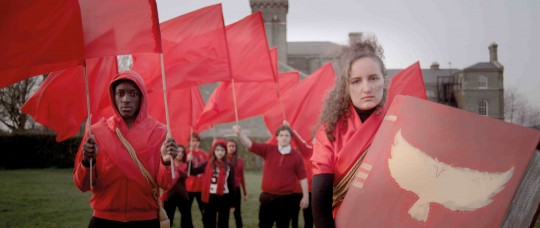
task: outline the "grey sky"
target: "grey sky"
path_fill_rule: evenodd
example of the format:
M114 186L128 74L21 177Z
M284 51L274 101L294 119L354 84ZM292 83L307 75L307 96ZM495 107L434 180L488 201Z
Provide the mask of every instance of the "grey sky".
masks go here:
M388 68L403 68L419 60L423 69L428 68L432 62L437 61L442 68L448 68L450 61L452 68L462 69L476 63L489 61L488 47L493 41L499 45L498 54L499 61L505 66L504 77L505 88L515 87L529 99L536 107L540 107L540 74L538 68L540 64L540 30L533 24L540 22L540 1L532 0L519 0L515 1L503 0L441 0L437 1L419 0L392 0L376 1L344 0L335 1L325 0L289 0L289 5L287 35L288 41L329 41L345 45L349 32L363 32L376 35L384 48L386 57L385 62ZM224 10L225 23L230 24L252 13L247 0L226 0L222 1L200 0L195 1L169 0L157 0L160 22L203 7L221 2Z

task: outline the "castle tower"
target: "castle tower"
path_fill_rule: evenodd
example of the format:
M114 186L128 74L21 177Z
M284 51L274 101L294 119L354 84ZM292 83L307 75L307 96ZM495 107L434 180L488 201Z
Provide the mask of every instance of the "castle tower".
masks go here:
M250 0L250 5L253 13L260 11L262 12L269 48L277 47L278 51L278 60L283 63L287 63L287 19L286 21L288 10L288 0Z

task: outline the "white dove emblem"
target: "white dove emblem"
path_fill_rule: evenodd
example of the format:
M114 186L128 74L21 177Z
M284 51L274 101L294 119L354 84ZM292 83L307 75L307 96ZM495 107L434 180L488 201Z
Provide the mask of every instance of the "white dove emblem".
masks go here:
M422 151L409 144L402 135L400 129L396 134L391 150L391 157L388 161L388 166L392 177L400 187L416 194L419 198L408 211L409 215L413 218L419 221L425 222L428 218L430 207L430 203L437 203L453 211L473 211L489 204L493 201L492 197L501 191L505 185L511 178L513 174L514 166L505 172L497 173L484 172L467 168L456 167L440 162L436 159L430 157Z

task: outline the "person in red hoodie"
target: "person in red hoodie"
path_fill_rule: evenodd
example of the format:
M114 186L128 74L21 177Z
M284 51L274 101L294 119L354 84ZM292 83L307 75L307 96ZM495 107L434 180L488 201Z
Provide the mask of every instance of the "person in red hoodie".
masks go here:
M226 140L219 139L213 143L209 161L205 162L198 166L192 166L190 170L194 174L202 174L203 183L202 181L201 197L203 202L204 211L203 218L203 223L205 228L216 228L216 223L218 228L227 228L229 223L229 218L230 210L234 209L232 198L235 190L234 185L235 180L234 175L235 173L233 167L227 162L226 155ZM188 155L188 160L190 160L194 157Z
M189 199L188 194L186 189L187 167L186 158L187 160L186 150L183 145L179 144L178 148L179 146L178 155L174 158L175 170L179 178L171 189L167 189L162 192L161 199L168 217L170 220L170 226L173 226L174 215L177 208L180 212L181 217L180 222L180 227L185 228L193 228L193 225L191 223L191 208L187 206L189 206Z
M243 223L241 215L241 207L242 197L244 202L247 200L247 195L245 179L244 172L244 160L238 156L238 148L237 144L235 140L231 139L227 141L227 160L234 169L235 173L235 195L233 196L234 210L234 215L237 228L243 228ZM243 188L241 193L240 188ZM241 196L243 191L243 197Z
M169 166L178 149L175 141L171 138L166 139L167 132L166 127L155 119L148 115L148 105L146 88L140 75L133 71L124 71L116 76L110 83L109 95L115 112L110 118L100 120L91 127L91 135L87 134L83 139L75 161L73 176L76 187L83 192L91 191L90 205L94 210L88 227L159 227L159 190L145 178L140 168L131 156L125 144L129 143L133 149L135 155L159 187L166 189L170 188L174 182L171 171Z
M188 170L188 177L186 181L186 185L188 193L189 199L189 213L187 216L189 219L189 224L193 226L192 220L191 209L195 198L197 200L198 208L202 215L204 215L203 204L201 200L202 178L202 174L197 175L195 174L191 174ZM208 159L207 153L203 150L199 148L200 143L201 139L197 133L192 133L190 137L190 144L187 154L192 156L192 160L188 161L188 166L198 166L207 161Z
M259 227L264 228L271 228L275 221L277 228L283 228L288 227L295 209L299 205L294 202L294 192L295 184L299 181L303 195L299 206L303 209L309 206L308 182L302 156L296 149L292 148L290 144L292 135L292 131L288 126L284 125L280 126L276 131L276 138L279 145L271 144L264 144L251 141L238 125L234 125L233 129L237 134L244 146L248 147L249 151L253 152L261 157L265 160L263 169L262 190L260 198L259 223Z

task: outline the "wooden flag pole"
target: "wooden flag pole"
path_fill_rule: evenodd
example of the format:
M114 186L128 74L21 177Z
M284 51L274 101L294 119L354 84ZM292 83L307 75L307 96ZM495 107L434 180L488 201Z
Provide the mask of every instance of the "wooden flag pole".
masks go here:
M193 145L191 144L193 137L193 127L190 127L190 151L192 155L193 153ZM188 162L188 168L187 175L189 178L190 174L191 164L191 160L189 161ZM187 154L186 155L187 157Z
M237 108L236 93L235 90L235 80L233 79L231 79L233 92L233 99L235 115L236 125L239 125L238 111Z
M164 58L163 53L160 53L160 58L162 74L162 82L163 90L164 102L166 118L167 134L167 138L172 138L171 129L170 125L169 112L167 100L167 91L165 74L164 65ZM174 159L171 158L171 174L173 179L175 178Z
M89 82L87 72L86 60L83 69L84 67L84 74L85 84L86 96L87 116L87 123L86 123L88 127L88 138L92 137L91 124L92 126L91 119L90 99L89 88ZM91 158L89 162L90 162L90 168L89 172L90 178L89 180L90 184L90 188L93 189L93 171L92 173L93 165L93 158ZM97 151L97 146L96 149Z

